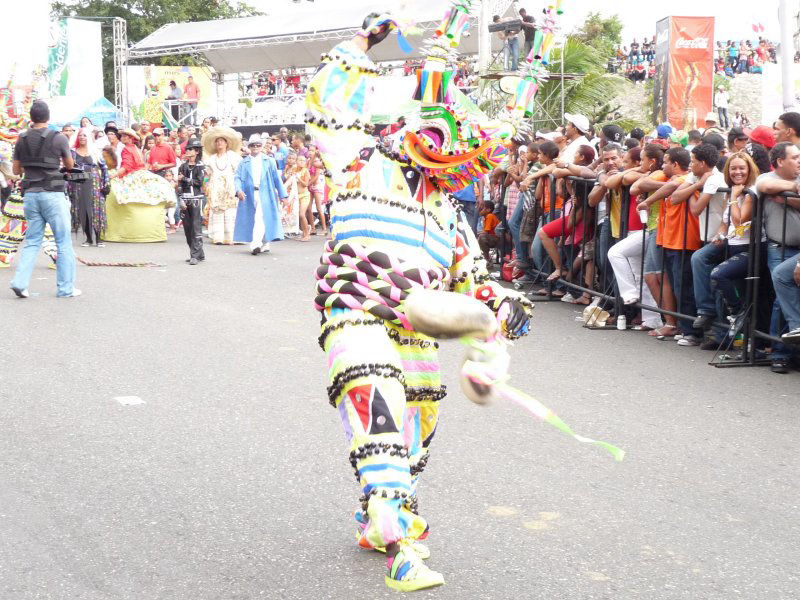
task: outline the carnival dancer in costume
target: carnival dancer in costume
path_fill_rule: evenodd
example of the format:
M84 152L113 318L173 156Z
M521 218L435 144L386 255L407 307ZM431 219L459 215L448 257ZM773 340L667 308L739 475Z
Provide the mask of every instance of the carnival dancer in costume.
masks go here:
M190 258L186 261L191 265L195 265L200 261L205 260L202 238L202 209L203 187L206 171L205 166L202 162L202 145L200 140L193 139L188 142L185 153L185 162L179 167L178 178L181 213L186 239L190 249Z
M121 163L116 170L110 171L110 192L106 198L107 226L106 240L116 242L139 242L166 241L164 225L164 211L167 207L176 205L175 194L170 182L146 169L142 153L136 144L139 140L139 135L131 129L125 129L120 132L121 143L125 145L121 153Z
M476 181L498 164L505 151L501 138L513 135L513 128L478 123L453 102L447 88L453 74L453 31L456 43L466 25L470 0L455 2L446 19L446 31L433 42L428 60L418 75L417 99L421 101L420 114L409 116L400 152L380 144L365 131L370 119L370 89L378 71L366 52L400 25L390 14L369 14L356 38L339 44L329 52L307 89L307 121L328 172L332 240L326 244L317 273L316 307L322 314L320 344L328 355L330 404L338 410L350 448L350 462L364 493L356 517L359 546L387 552L386 586L405 592L444 584L443 576L423 565L430 552L420 541L428 536L427 522L418 513L417 488L439 417L439 402L445 395L439 372L436 340L415 331L404 313L404 301L413 290L450 290L482 300L495 312L505 335L511 339L527 332L531 305L522 295L490 282L479 246L457 203L447 195ZM400 46L409 46L400 33Z
M235 177L235 188L239 201L234 232L234 242L249 243L252 255L270 252L270 241L284 239L278 203L286 199L287 194L273 158L265 155L262 151L263 143L259 134L253 134L248 141L249 156L245 157L238 166Z
M236 171L241 159L239 152L241 147L241 139L236 131L227 127L215 126L202 135L202 143L206 158L206 164L209 174L207 197L209 208L208 230L213 244L233 244L233 236L237 211L238 199L236 195L235 180Z
M73 231L77 231L79 227L83 230L85 236L84 247L92 245L103 246L102 237L105 232L107 224L105 205L105 197L102 191L108 186L108 178L106 164L94 143L91 128L83 128L78 131L76 137L72 153L76 168L81 169L88 177L81 181L69 182L67 188L72 204L72 225Z
M62 297L76 297L82 293L74 287L75 273L75 257L71 242L69 204L64 194L65 178L60 172L61 165L67 169L73 168L74 163L66 137L48 128L49 108L45 102L37 100L31 105L30 112L32 127L21 134L15 147L13 169L15 174L24 175L22 185L25 191L24 202L24 211L27 222L27 229L16 272L10 287L19 298L29 298L28 287L37 255L44 237L46 225L50 225L54 233L58 250L57 263L57 296Z

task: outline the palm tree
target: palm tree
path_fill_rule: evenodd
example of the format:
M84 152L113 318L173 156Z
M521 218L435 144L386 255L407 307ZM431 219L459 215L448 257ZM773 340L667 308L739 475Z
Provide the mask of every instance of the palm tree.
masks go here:
M633 84L623 77L607 72L607 57L603 56L598 50L575 37L568 37L565 46L563 71L566 75L563 84L564 112L584 114L594 123L602 123L613 122L608 118L622 107L614 104L614 100L622 95L628 86L633 90ZM531 122L539 128L552 128L562 124L561 113L561 80L552 78L541 85L537 94L537 110ZM553 48L548 69L560 78L562 48ZM612 121L628 129L641 124L630 119Z

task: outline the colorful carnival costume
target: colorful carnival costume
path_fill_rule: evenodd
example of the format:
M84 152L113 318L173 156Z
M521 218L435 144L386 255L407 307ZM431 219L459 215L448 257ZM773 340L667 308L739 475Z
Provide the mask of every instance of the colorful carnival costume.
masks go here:
M418 513L417 484L426 464L439 417L439 403L446 393L439 373L437 341L414 330L404 312L404 301L412 290L448 290L478 298L495 311L514 314L504 321L508 337L526 333L530 303L521 295L491 282L474 234L448 193L461 189L497 166L505 151L501 138L512 135L513 128L475 122L461 107L454 106L447 87L451 77L449 39L431 49L434 54L419 73L416 98L422 102L419 116L407 118L409 130L399 132L401 152L379 143L363 129L370 119L369 102L371 84L378 71L364 50L382 39L398 24L388 15L372 15L365 20L361 38L339 44L323 58L323 65L309 84L307 98L307 123L320 149L330 187L332 240L327 243L318 268L315 305L322 314L320 344L327 354L330 380L329 401L339 412L350 447L350 462L363 491L360 510L356 514L360 546L388 551L387 585L398 590L413 590L443 584L443 577L421 564L429 552L418 542L428 535L427 523ZM469 2L457 2L453 8L455 22L463 29Z
M235 175L235 187L237 194L243 193L245 197L239 204L235 220L234 241L249 244L252 253L269 252L271 241L283 239L284 235L281 223L279 204L287 195L274 159L261 153L256 156L247 156L240 162ZM254 133L247 146L261 148L261 137Z
M164 225L164 213L167 207L174 207L177 203L174 189L165 179L146 170L141 152L133 142L138 139L138 134L131 130L127 129L121 132L129 141L122 150L121 176L111 177L110 192L106 198L107 228L105 240L115 242L147 242L166 241L166 233Z
M233 244L235 224L239 201L236 195L235 177L237 169L242 158L239 152L242 140L236 131L226 127L217 126L210 129L203 135L202 141L206 165L209 171L209 180L207 186L207 198L209 210L208 226L209 234L214 244ZM222 153L216 150L216 140L224 140L226 149Z
M22 243L27 229L27 222L24 213L23 197L21 193L19 179L11 184L12 188L11 194L0 212L0 268L8 268ZM48 223L45 230L42 247L45 254L51 261L47 265L54 270L57 257L57 250L53 233Z
M81 169L89 178L79 182L68 182L67 191L71 201L72 231L82 229L86 238L85 245L101 244L107 227L107 220L105 207L106 199L103 192L109 184L107 168L103 160L95 153L82 155L73 150L73 158L75 162L75 167Z

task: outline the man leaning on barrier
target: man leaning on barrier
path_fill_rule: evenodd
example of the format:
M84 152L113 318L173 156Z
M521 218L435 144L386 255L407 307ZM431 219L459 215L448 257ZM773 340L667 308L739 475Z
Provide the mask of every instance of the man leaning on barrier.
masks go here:
M800 194L800 149L790 142L781 142L770 151L770 160L774 171L759 176L756 182L756 190L763 195L764 230L768 239L767 259L777 298L774 306L770 328L770 335L777 336L784 332L782 339L789 343L798 343L800 339L800 265L800 199L784 197L780 193ZM777 343L773 345L772 370L779 373L787 373L790 365L791 350L783 344ZM786 319L789 331L783 326L781 315Z

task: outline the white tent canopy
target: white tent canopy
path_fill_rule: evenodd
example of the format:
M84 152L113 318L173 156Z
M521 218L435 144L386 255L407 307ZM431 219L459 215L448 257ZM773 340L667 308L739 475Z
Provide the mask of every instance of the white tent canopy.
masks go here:
M132 46L129 53L130 60L177 54L201 54L217 73L249 72L294 67L310 67L318 64L320 55L328 50L340 40L349 39L358 31L365 15L374 10L375 2L356 1L339 2L337 7L305 3L281 6L265 16L198 22L168 24ZM369 52L374 61L402 60L423 57L419 50L420 42L438 27L450 2L446 0L408 0L402 9L402 16L413 15L417 25L425 31L424 36L416 36L409 39L414 51L410 54L402 53L394 33ZM459 49L461 53L478 53L477 16L473 15L470 26L471 35L463 38ZM492 35L493 51L500 49L500 41Z

